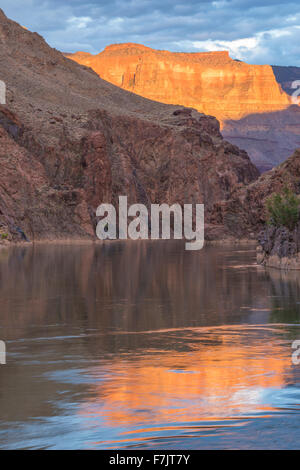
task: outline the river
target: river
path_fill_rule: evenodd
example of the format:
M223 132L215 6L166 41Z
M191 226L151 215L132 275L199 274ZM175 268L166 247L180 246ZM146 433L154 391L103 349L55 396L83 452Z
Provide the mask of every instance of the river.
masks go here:
M296 272L286 273L257 266L253 247L225 247L208 246L200 251L185 251L182 241L119 241L100 244L56 244L14 247L0 251L0 339L6 343L6 365L0 365L0 449L247 449L274 448L292 449L300 447L300 366L292 362L293 342L300 339L300 274Z

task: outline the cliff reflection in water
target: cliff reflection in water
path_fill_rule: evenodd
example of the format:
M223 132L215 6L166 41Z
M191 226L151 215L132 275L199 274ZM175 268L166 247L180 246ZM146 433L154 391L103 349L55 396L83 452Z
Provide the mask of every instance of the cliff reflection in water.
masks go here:
M248 448L272 447L295 448L300 440L299 417L300 406L299 369L291 363L291 342L300 338L299 317L300 280L297 273L285 273L256 266L254 250L225 247L207 247L199 252L186 252L182 242L115 242L103 244L59 245L17 247L0 253L0 299L1 337L7 341L8 363L1 371L0 409L2 420L0 424L0 448L96 448L140 446L167 448Z
M32 322L43 325L47 322L70 322L70 326L91 326L138 331L139 330L213 324L221 324L225 321L235 322L245 321L247 314L246 310L241 318L241 306L267 306L266 295L267 286L256 281L260 276L264 277L264 273L255 266L255 259L251 259L252 267L248 268L249 253L236 253L230 249L224 250L209 247L199 252L185 252L183 243L147 242L128 242L124 244L115 242L102 245L39 246L14 249L0 252L0 297L2 301L2 321L8 326L25 326ZM241 266L230 266L231 258L238 256ZM243 257L247 258L245 267Z
M259 330L254 327L239 326L235 327L221 327L164 332L160 334L161 343L172 344L174 348L167 351L156 348L153 339L143 338L146 345L145 350L140 352L138 356L120 357L109 364L111 378L100 384L91 387L91 400L82 406L81 411L83 415L94 415L98 413L104 416L104 421L108 426L139 425L143 423L145 428L155 424L168 425L169 420L174 424L178 422L195 423L205 419L210 421L237 416L249 416L253 413L262 412L267 413L273 409L273 404L263 398L268 390L284 387L292 375L292 367L284 339L284 331L277 331L267 327ZM263 336L268 339L268 344L263 340Z

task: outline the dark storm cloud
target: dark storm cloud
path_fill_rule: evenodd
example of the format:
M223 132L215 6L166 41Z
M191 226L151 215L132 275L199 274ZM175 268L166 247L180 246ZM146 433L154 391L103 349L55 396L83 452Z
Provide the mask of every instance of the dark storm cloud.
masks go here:
M232 57L237 58L253 63L267 63L283 65L300 65L300 8L299 1L268 0L263 2L256 0L251 1L245 0L184 0L113 0L109 1L95 0L84 2L80 0L9 0L1 0L0 5L8 16L30 29L43 35L50 45L64 51L82 50L94 53L100 52L107 44L125 42L138 42L155 48L176 51L195 51L228 49Z

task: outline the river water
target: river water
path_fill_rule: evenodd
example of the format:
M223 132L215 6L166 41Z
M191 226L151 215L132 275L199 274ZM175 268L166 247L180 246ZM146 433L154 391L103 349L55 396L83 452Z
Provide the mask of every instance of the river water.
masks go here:
M300 447L300 366L292 362L292 343L300 338L300 274L263 269L255 264L255 251L251 248L209 246L198 252L187 252L182 241L128 241L99 244L49 245L18 247L0 251L0 340L5 341L7 353L6 365L0 365L0 449L241 449L278 448L291 449Z

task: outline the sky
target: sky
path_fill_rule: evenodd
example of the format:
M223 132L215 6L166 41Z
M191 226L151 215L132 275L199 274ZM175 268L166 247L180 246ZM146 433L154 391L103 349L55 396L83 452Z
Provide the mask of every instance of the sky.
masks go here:
M86 51L95 54L100 52L108 45L113 43L134 42L158 49L186 52L228 50L232 58L255 64L288 65L300 66L300 1L262 0L146 0L13 0L0 0L0 6L6 15L29 29L42 35L50 45L64 52Z

